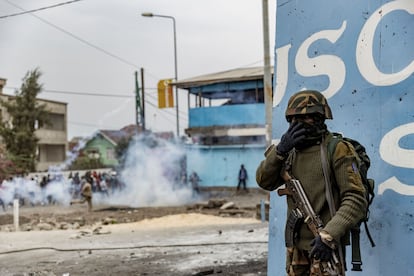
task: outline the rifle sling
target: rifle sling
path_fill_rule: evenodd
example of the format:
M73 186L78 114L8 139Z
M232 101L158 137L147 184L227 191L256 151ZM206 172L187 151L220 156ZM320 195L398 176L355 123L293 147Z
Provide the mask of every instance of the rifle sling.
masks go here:
M330 174L329 174L327 158L326 149L325 139L323 138L320 145L322 167L325 181L325 193L331 216L331 218L335 215L336 211L335 205L333 197L332 187L330 179ZM341 240L337 241L338 245L338 252L340 260L342 267L342 271L345 272L345 263L344 252L342 247Z
M325 193L331 216L332 217L335 215L336 211L335 205L333 197L332 186L330 180L330 176L328 166L327 157L324 139L323 139L320 145L321 151L321 158L322 166L325 182Z

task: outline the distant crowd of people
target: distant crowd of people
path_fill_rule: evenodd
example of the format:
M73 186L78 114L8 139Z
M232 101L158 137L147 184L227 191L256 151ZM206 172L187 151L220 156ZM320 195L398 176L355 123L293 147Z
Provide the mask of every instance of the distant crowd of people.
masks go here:
M74 173L75 174L70 173L68 177L71 183L71 194L73 199L79 198L82 187L85 181L91 184L92 193L100 193L106 196L109 196L117 191L122 189L123 187L122 183L117 179L116 172L106 173L108 172L101 173L94 171L87 171L84 175L80 177L78 172Z
M81 192L84 185L88 182L91 186L91 190L93 194L101 194L108 197L123 188L123 184L119 181L115 171L105 172L88 171L81 175L79 172L72 172L66 177L61 173L51 173L40 175L23 176L19 175L5 179L0 182L0 204L4 211L6 211L6 207L13 204L13 200L17 199L20 206L27 205L33 206L38 205L58 204L68 200L76 200L82 198Z

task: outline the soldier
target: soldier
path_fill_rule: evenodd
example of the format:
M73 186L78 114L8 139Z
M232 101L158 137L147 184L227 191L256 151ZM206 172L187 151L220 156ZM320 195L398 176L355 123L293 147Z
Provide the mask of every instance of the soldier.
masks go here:
M321 274L314 269L321 263L326 262L331 259L333 250L338 244L342 246L340 253L343 257L344 246L349 244L349 230L363 217L367 204L364 194L364 188L357 167L357 155L352 145L344 141L339 142L332 157L331 166L333 181L333 195L336 211L332 218L327 201L325 191L325 181L323 173L321 152L322 146L326 147L327 143L332 137L325 123L325 119L332 119L332 114L326 99L320 92L309 90L295 93L289 100L285 115L290 126L277 145L272 145L265 151L265 158L257 168L256 179L259 186L266 190L275 190L284 184L281 174L286 171L301 183L306 194L316 214L320 216L324 227L316 238L304 222L293 229L288 227L285 231L293 231L295 239L291 245L287 243L286 268L287 275L334 275L332 274ZM291 196L287 195L288 212L290 213L293 207Z
M88 206L88 210L89 212L92 211L92 186L89 180L87 179L83 179L82 184L81 193L82 199L78 200L72 200L70 203L70 205L75 204L82 204L86 202L87 202Z

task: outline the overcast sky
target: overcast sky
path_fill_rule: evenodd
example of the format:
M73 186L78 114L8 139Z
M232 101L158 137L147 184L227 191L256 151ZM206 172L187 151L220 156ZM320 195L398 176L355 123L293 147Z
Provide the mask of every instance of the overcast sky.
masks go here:
M150 18L140 16L144 12L172 16L176 19L178 80L241 67L262 66L263 60L262 0L84 0L23 15L0 18L0 78L7 78L7 84L3 92L11 95L19 87L27 71L38 67L43 74L40 80L45 89L38 97L68 103L68 139L77 136L89 136L99 129L119 129L127 125L135 123L134 72L144 68L146 95L146 127L154 131L176 131L176 117L175 108L157 110L156 85L159 79L174 78L173 24L171 19L155 17ZM17 13L72 1L58 0L0 0L0 17ZM180 135L187 126L187 93L180 89ZM273 59L275 16L275 0L269 0L270 51Z

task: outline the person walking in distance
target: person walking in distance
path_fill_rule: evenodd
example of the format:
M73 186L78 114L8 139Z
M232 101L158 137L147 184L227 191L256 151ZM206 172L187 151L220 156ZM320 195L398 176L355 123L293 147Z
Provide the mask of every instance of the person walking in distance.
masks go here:
M196 195L200 193L199 184L199 183L201 180L197 173L194 171L190 174L189 181L190 183L194 194Z
M345 275L344 262L344 246L349 244L349 231L364 215L367 205L364 187L357 166L358 158L353 145L345 141L339 142L328 164L332 185L333 209L327 199L326 184L323 171L327 144L334 135L327 128L324 120L333 118L331 110L325 97L318 91L308 90L295 93L289 100L285 114L289 127L277 145L271 145L265 152L265 158L259 165L256 172L256 181L261 188L271 191L279 188L288 181L284 177L288 174L291 178L299 181L316 214L323 221L323 228L319 230L317 236L310 230L305 219L292 220L296 223L290 223L294 213L295 202L293 197L287 193L288 218L285 229L285 241L287 249L286 260L286 275ZM328 273L321 267L333 258L333 254L339 255L342 270L337 274ZM286 237L294 237L288 241Z
M247 172L243 164L242 163L238 174L238 183L237 190L240 190L241 186L245 192L246 190L247 192L246 183L246 182L248 178Z

